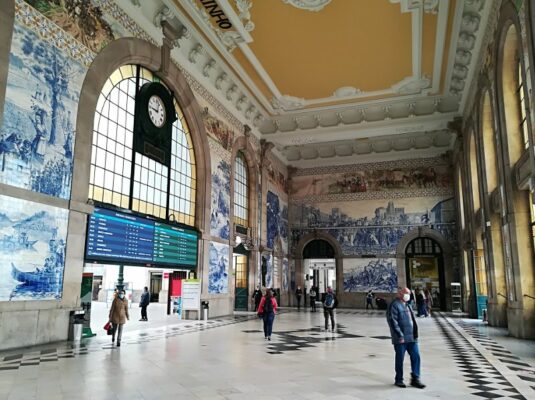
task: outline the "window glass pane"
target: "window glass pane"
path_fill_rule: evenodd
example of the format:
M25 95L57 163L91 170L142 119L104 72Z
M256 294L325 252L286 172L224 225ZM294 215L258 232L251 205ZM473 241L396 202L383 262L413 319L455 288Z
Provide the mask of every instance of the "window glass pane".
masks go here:
M191 137L181 110L175 100L175 110L179 118L173 125L172 136L171 174L166 166L139 154L133 155L133 135L136 88L136 81L141 86L148 82L159 81L150 70L134 65L126 65L117 69L106 82L97 101L97 107L95 111L89 197L100 202L109 203L123 208L130 207L134 210L144 213L150 213L158 217L167 218L166 212L169 200L169 213L174 215L175 220L194 225L195 215L195 190L196 186L195 161ZM132 163L135 159L136 166L132 172ZM131 184L133 198L130 200ZM168 187L173 190L168 194Z

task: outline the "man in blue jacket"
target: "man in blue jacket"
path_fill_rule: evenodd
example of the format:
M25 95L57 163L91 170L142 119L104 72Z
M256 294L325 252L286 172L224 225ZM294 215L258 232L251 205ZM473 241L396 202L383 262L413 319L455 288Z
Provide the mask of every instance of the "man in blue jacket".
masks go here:
M400 288L397 298L390 303L386 314L396 355L395 358L395 369L396 373L395 380L395 385L402 388L406 387L403 378L403 364L405 352L408 352L411 360L411 386L422 389L426 387L420 380L420 358L418 344L418 327L411 306L407 304L410 299L410 290L407 288Z

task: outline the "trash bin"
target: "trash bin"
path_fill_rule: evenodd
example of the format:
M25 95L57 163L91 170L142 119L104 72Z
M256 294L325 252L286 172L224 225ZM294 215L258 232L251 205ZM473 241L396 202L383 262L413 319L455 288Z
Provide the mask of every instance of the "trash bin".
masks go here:
M69 320L69 330L68 339L71 341L80 341L82 337L84 323L85 321L85 311L81 310L70 311Z
M203 312L203 317L204 321L207 321L208 319L209 305L209 301L203 301L202 300L201 305Z

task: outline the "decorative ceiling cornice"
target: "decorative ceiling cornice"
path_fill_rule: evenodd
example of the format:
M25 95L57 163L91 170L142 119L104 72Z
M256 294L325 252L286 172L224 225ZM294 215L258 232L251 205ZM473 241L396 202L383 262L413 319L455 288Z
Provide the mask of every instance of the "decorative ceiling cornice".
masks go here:
M155 20L167 19L178 27L182 27L182 36L179 40L180 47L173 50L172 56L187 76L189 82L211 104L217 104L217 111L227 117L236 126L248 123L277 144L279 153L288 145L287 136L297 143L313 132L314 140L338 140L351 132L358 137L373 137L366 134L376 126L389 126L387 134L403 134L413 127L416 131L442 129L431 125L429 121L451 119L459 114L461 101L466 102L468 85L471 81L483 33L481 27L487 23L491 2L480 0L458 0L454 21L448 68L445 82L447 93L443 95L433 95L438 84L434 70L432 77L408 78L391 88L394 97L367 101L359 88L347 86L336 89L331 99L338 101L343 100L346 104L336 104L313 108L299 109L303 107L311 107L305 99L283 94L272 103L258 92L254 83L241 67L234 62L230 53L218 34L211 29L205 29L206 21L192 9L195 0L157 0L133 6L130 0L115 0L118 4L133 17L152 42L160 40L161 31L154 26ZM241 46L248 43L250 36L245 27L250 19L247 15L252 2L244 0L218 0L218 4L232 15L232 20L240 37L231 43ZM394 1L409 10L419 6L420 12L438 12L438 26L445 13L440 11L449 0L431 1ZM473 45L471 61L463 67L456 58L457 50ZM459 91L451 90L453 78L464 79L464 86ZM98 0L99 3L107 3L111 0ZM434 65L443 64L435 59ZM237 1L230 7L229 1Z
M282 152L290 163L297 162L301 160L313 160L325 158L359 156L386 153L394 151L399 152L434 148L439 149L444 153L452 148L456 136L454 132L447 130L428 132L409 133L400 135L353 140L340 140L328 142L294 145L283 148Z

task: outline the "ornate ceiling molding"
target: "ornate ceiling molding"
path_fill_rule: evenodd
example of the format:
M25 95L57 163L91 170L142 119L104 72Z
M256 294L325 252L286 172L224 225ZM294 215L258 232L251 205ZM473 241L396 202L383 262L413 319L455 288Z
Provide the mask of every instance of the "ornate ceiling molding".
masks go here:
M439 4L439 0L390 0L390 3L395 4L400 4L401 8L401 12L405 13L406 12L410 12L416 9L422 9L423 7L424 12L434 14L438 13Z
M282 0L283 3L291 5L297 8L309 11L316 12L320 11L327 5L332 1L330 0Z

